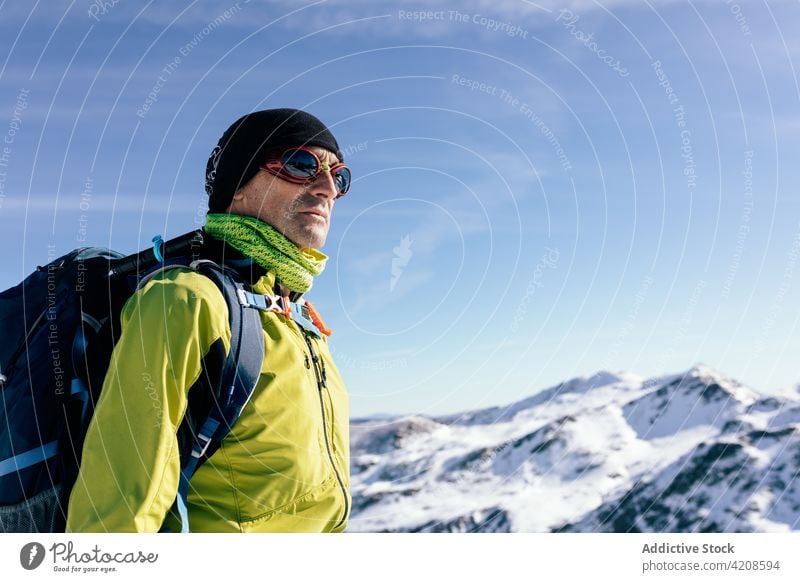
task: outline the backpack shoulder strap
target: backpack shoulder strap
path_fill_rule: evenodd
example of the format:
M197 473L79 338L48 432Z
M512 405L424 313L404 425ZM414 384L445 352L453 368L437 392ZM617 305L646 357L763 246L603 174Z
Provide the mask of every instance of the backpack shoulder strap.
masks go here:
M173 267L188 266L212 280L221 292L227 305L231 332L230 348L222 369L221 381L207 416L199 422L194 434L190 458L183 462L176 502L177 508L181 521L181 533L189 533L187 500L190 480L196 471L219 447L222 441L229 432L252 395L260 375L264 356L261 321L257 309L251 308L242 298L247 290L245 284L235 271L209 260L198 260L190 263L167 265L160 268L156 272Z
M228 307L231 332L231 347L222 373L221 388L217 404L211 412L218 411L225 430L218 435L220 440L227 434L251 396L260 376L264 355L261 320L257 309L251 308L242 298L246 285L234 271L211 261L203 261L193 263L200 272L213 280L222 293ZM211 444L205 445L206 459L218 448L219 442L212 450Z

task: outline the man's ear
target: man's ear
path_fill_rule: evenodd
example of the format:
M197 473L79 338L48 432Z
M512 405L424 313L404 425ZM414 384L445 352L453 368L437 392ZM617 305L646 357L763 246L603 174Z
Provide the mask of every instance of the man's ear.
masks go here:
M241 188L233 195L230 205L226 208L225 213L231 213L233 208L238 206L245 198L245 188Z

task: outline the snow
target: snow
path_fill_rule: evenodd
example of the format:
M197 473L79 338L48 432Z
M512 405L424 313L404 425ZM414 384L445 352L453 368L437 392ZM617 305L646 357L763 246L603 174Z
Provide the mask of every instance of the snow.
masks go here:
M355 502L348 531L514 531L545 532L565 527L571 531L612 531L616 528L650 531L781 531L800 528L800 396L761 398L747 387L701 364L684 373L645 380L628 373L603 371L587 378L575 378L513 404L432 419L421 416L387 420L354 421L352 444L352 490Z

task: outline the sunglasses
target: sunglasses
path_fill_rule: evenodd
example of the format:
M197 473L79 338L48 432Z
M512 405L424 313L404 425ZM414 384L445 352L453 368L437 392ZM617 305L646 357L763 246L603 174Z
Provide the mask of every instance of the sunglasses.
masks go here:
M269 160L260 168L289 182L306 184L315 181L322 171L330 171L338 192L337 198L346 194L350 187L351 181L351 170L341 162L332 166L322 162L315 152L305 147L297 147L286 150L278 159Z

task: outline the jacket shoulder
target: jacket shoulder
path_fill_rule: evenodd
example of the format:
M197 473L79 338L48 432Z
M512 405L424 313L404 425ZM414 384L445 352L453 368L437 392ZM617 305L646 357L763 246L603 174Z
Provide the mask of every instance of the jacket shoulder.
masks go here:
M161 321L172 327L184 324L190 327L203 322L205 327L210 325L215 335L228 335L228 307L222 293L213 281L204 275L188 267L177 266L165 269L156 273L138 290L128 300L123 310L122 317L123 323L136 315L154 324Z
M135 293L133 297L150 297L155 296L164 300L180 303L206 303L213 309L227 309L223 295L214 282L204 275L188 267L176 266L167 268L156 273Z

